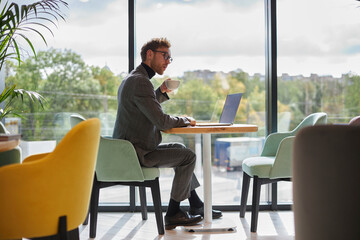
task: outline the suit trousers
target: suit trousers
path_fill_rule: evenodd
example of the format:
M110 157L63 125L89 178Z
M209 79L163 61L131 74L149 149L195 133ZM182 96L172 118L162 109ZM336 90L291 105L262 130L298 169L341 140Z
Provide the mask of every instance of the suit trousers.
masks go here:
M200 185L194 173L195 166L196 162L196 155L191 149L187 148L181 143L163 143L158 146L157 149L145 155L144 157L147 161L151 162L152 158L156 164L151 167L166 168L173 168L175 172L170 196L174 201L180 202L190 197L190 192L196 188L200 186Z

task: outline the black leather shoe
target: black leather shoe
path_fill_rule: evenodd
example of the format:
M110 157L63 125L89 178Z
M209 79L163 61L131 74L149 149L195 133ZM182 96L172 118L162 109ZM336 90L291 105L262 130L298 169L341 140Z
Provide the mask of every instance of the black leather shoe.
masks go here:
M171 230L177 227L178 226L191 226L196 224L202 220L202 216L198 215L193 216L182 210L181 210L173 216L165 216L165 229L167 230Z
M202 215L200 216L204 217L204 205L203 207L197 208L195 208L189 207L189 214L194 215ZM222 212L218 210L214 210L213 208L212 213L212 217L213 219L217 219L221 217L222 217Z

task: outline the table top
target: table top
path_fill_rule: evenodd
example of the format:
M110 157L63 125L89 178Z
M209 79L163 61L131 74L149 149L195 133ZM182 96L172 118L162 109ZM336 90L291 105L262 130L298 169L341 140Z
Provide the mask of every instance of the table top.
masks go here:
M172 134L188 134L209 133L239 133L252 132L256 132L258 131L258 127L257 125L245 124L232 124L234 125L226 126L191 126L175 128L170 129L162 131L165 133Z
M14 148L19 145L20 141L20 139L13 139L15 140L4 141L0 141L0 152L2 152L10 150Z

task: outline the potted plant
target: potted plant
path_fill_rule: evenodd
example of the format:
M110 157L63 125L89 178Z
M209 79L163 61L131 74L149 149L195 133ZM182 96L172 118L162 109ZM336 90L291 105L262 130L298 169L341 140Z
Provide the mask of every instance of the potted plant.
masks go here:
M63 6L67 7L68 4L62 0L42 0L31 4L18 6L20 5L6 1L6 4L1 4L4 1L0 0L0 7L3 6L0 10L0 72L7 60L15 60L21 65L23 54L26 50L22 44L26 43L36 57L36 52L28 33L31 33L39 36L46 45L47 43L45 38L41 30L49 31L53 35L51 28L46 24L57 26L57 22L59 18L64 19L60 8ZM29 97L33 102L38 102L43 108L44 97L36 92L22 89L16 89L16 84L5 88L0 96L0 105L6 100L7 102L4 107L0 107L0 122L7 114L11 113L17 116L21 117L20 113L16 112L16 109L12 109L12 103L20 98L21 102L25 96Z

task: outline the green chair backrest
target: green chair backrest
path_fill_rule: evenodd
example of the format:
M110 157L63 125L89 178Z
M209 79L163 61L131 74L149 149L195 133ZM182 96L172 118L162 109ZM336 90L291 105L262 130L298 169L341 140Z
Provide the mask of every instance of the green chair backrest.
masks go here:
M145 179L141 166L138 160L136 152L133 146L129 141L120 139L115 139L101 136L100 139L98 155L96 165L96 176L99 181L107 182L116 181L123 181L127 182L132 181L144 181ZM73 127L80 122L85 120L85 118L78 114L74 115L71 115L70 120L71 126Z
M104 182L121 181L125 182L134 181L144 181L145 179L143 172L133 145L129 141L120 139L116 139L101 137L100 142L98 156L98 160L96 166L96 175L98 180Z
M275 160L269 175L271 175L268 177L272 179L277 178L291 178L292 176L292 161L293 143L295 139L295 136L291 136L283 139L280 144L279 147Z
M303 128L307 126L311 126L325 124L327 123L327 114L323 112L318 112L320 113L315 113L311 114L304 119L292 132L293 134L294 137L298 131Z
M80 115L71 115L70 118L70 123L72 128L79 123L87 119L85 119L85 118Z
M301 129L305 128L303 127L318 125L327 123L327 114L322 112L318 112L320 113L315 113L311 114L304 119L295 129L288 133L274 133L273 136L274 142L279 145L276 150L275 155L275 160L272 168L270 174L270 178L283 178L292 177L292 163L293 141L294 143L296 133ZM275 143L271 146L274 147ZM275 151L273 148L272 151Z
M266 139L264 145L263 152L262 150L261 156L271 156L275 157L279 147L280 142L285 138L291 136L295 136L298 131L303 128L307 126L310 126L322 124L326 124L327 122L327 114L323 112L318 112L320 113L315 113L311 114L304 119L295 129L289 132L275 133L270 134Z

